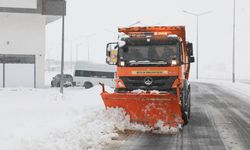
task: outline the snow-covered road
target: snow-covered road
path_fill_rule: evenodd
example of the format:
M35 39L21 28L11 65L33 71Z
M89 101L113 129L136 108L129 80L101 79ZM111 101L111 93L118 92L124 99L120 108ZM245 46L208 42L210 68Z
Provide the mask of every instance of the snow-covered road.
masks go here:
M192 85L192 98L191 119L189 124L184 127L183 131L175 135L158 135L150 133L132 132L124 133L120 133L120 137L104 148L106 150L116 149L123 150L152 150L150 149L159 150L200 150L211 149L222 150L248 150L250 146L250 106L249 85L239 84L234 85L226 82L205 83L199 82L194 82Z

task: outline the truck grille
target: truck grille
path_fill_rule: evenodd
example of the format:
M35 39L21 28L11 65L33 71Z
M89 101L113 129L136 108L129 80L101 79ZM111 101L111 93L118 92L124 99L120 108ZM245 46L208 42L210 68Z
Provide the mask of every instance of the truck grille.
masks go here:
M120 77L121 81L122 79L128 91L129 90L135 90L139 89L144 90L154 90L165 91L171 89L172 86L174 82L177 78L177 76L161 77L152 76L148 77ZM146 85L145 80L145 78L150 78L152 79L152 83L150 85Z

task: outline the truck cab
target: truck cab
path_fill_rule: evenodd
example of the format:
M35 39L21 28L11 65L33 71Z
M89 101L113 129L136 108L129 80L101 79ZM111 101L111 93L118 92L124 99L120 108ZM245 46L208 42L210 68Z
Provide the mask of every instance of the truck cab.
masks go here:
M194 62L194 59L192 49L192 44L185 41L185 27L148 27L146 28L120 28L119 31L125 33L126 36L121 38L118 43L109 43L107 46L107 63L117 65L116 92L122 92L131 91L139 89L144 90L155 90L163 92L170 91L176 87L177 81L175 80L183 80L188 79L190 66L190 63ZM158 32L154 31L158 29Z

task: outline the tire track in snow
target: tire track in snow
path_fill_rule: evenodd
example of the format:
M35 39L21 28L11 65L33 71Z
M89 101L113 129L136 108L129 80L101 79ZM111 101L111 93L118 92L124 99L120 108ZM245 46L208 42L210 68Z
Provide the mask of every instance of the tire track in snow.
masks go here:
M216 108L223 116L227 122L228 123L223 125L227 132L230 136L225 137L231 139L229 146L227 142L227 146L231 149L243 149L248 150L250 146L250 141L249 143L250 135L250 117L249 119L250 114L249 110L250 106L249 103L245 103L247 102L243 100L243 97L240 97L228 92L223 89L217 88L218 87L213 87L213 91L217 97L217 101L216 101L211 104L213 108Z

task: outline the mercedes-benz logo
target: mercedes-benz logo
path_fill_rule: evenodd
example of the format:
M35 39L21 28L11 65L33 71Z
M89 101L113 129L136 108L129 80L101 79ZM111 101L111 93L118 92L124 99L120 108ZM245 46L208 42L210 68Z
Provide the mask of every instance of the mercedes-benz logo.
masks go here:
M153 83L153 79L150 77L145 77L144 79L144 83L148 86L152 84Z

